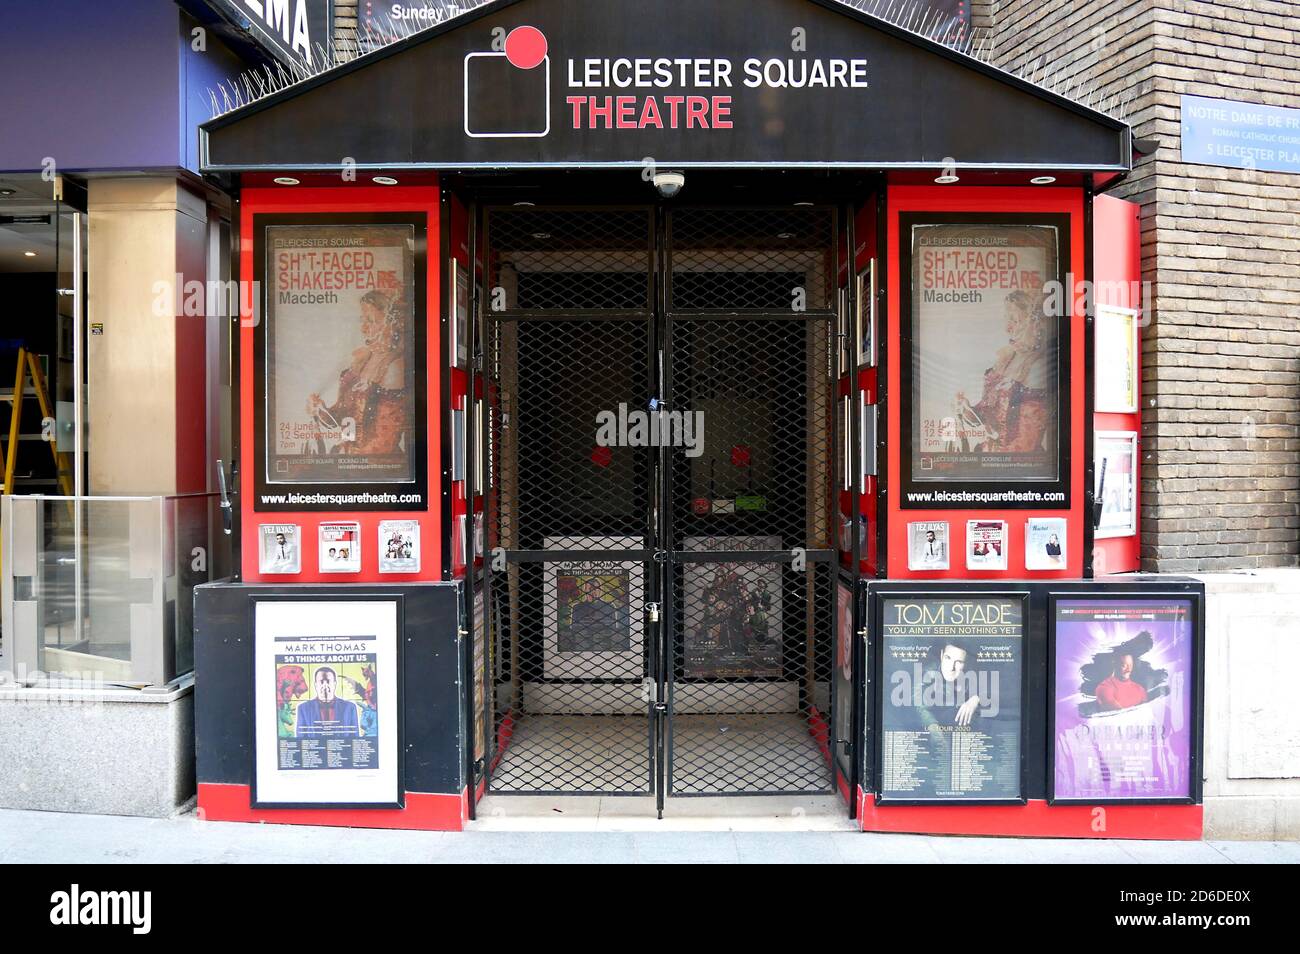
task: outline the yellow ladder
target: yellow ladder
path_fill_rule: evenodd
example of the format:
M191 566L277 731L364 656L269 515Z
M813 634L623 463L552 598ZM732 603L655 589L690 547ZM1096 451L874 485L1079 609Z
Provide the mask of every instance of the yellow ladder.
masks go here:
M0 490L12 495L17 459L26 376L30 374L32 385L40 406L42 417L42 428L46 427L53 418L43 373L36 355L20 345L17 355L15 383L12 397L8 444L5 457L4 481ZM73 492L69 475L57 446L57 433L52 433L46 442L52 453L59 483L65 496L72 496Z

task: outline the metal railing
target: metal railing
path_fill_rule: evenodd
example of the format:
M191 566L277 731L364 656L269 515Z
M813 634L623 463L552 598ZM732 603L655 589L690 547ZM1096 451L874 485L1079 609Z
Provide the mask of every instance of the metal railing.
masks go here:
M0 498L0 596L3 629L0 633L0 678L34 685L48 676L105 684L163 685L193 669L193 587L211 579L216 547L229 546L221 530L216 493L163 496L82 496L6 495Z

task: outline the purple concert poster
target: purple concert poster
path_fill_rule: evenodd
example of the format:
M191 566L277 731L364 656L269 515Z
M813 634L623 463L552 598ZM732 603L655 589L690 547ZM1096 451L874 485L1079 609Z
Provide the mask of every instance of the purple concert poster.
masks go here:
M1192 797L1191 756L1195 737L1194 686L1195 635L1192 600L1176 596L1117 595L1104 599L1057 599L1054 616L1054 730L1053 799L1078 801L1187 799Z

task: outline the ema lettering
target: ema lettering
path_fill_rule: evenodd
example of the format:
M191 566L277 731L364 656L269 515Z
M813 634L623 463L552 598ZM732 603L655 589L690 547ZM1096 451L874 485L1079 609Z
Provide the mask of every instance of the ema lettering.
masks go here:
M83 891L74 882L68 891L56 891L51 896L50 923L61 926L94 925L129 925L136 935L149 934L151 929L151 891Z

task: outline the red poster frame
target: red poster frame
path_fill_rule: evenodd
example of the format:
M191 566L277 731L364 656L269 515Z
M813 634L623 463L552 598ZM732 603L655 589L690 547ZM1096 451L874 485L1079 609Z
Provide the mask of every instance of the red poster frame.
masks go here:
M892 579L1019 579L1082 578L1085 566L1084 544L1086 443L1085 316L1078 297L1085 274L1084 190L1066 187L890 186L887 191L886 254L887 305L886 338L889 355L901 353L901 254L900 216L904 213L1036 213L1068 216L1069 258L1065 270L1072 286L1069 298L1069 461L1067 475L1070 492L1068 509L903 509L898 491L887 495L887 578ZM1067 561L1065 567L1050 571L1025 569L1025 523L1029 518L1058 517L1067 519ZM966 569L965 560L966 520L999 519L1007 521L1008 539L1007 569L998 571ZM949 524L950 561L948 570L918 571L908 570L908 522L945 521ZM886 371L887 391L896 397L888 402L887 427L888 448L887 487L901 488L902 454L905 446L901 429L901 404L911 397L902 393L902 370L897 360L891 360Z
M239 476L242 578L247 582L300 583L365 583L442 580L442 427L441 412L442 374L442 288L440 262L440 190L436 184L392 187L341 184L333 187L307 186L248 187L241 192L239 229L239 269L245 283L254 275L254 216L262 214L350 214L407 212L427 217L426 291L426 392L429 396L426 443L428 484L424 511L368 511L332 510L263 512L256 509L255 468L261 465L249 457L255 446L254 415L262 411L255 404L255 308L260 309L259 294L240 294L239 361L239 433L242 463ZM418 573L380 574L378 563L379 522L389 519L417 520L421 529L421 568ZM361 525L362 561L360 573L319 573L317 546L320 523L353 520ZM301 572L294 574L261 574L259 563L259 525L263 523L299 525Z

